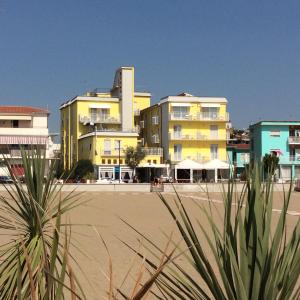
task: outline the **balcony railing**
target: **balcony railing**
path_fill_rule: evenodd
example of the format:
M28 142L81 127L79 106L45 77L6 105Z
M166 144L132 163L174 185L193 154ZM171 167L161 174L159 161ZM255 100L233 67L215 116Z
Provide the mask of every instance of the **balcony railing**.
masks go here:
M289 144L300 144L300 137L290 136L289 139Z
M194 134L187 134L183 133L169 132L169 139L172 140L194 140L203 141L207 140L207 141L211 140L215 140L218 141L218 140L222 141L227 139L226 135L216 135L208 136L204 135L199 132L198 132Z
M190 159L195 161L199 163L204 163L210 160L210 158L206 156L204 156L200 153L196 153L193 155L183 155L183 153L175 153L173 154L169 154L169 157L171 161L175 161L176 162L181 161L185 159Z
M100 152L101 156L111 156L118 157L120 153L121 158L122 157L126 156L125 155L123 147L122 149L121 147L120 151L117 149L103 150L102 148Z
M224 115L221 115L218 113L204 112L200 112L196 114L190 114L184 113L178 112L180 113L174 112L169 114L169 120L176 120L195 121L228 121L229 119L229 117L227 113L224 117Z
M300 155L295 155L297 156L280 156L280 161L278 161L282 164L289 163L293 163L300 164Z
M157 147L143 147L142 150L146 155L157 155L162 156L163 154L163 148Z
M79 118L79 122L84 124L93 123L102 123L113 124L117 124L121 123L120 116L101 115L96 115L86 116L80 115Z

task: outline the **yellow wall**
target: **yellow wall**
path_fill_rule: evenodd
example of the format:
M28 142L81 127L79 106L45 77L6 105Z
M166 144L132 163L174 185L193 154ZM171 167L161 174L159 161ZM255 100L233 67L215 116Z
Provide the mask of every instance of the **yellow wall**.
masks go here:
M115 141L121 140L121 148L125 149L130 146L135 147L137 146L137 137L103 136L90 136L92 137L87 137L79 140L79 159L90 159L93 163L98 165L103 164L108 164L108 161L111 160L111 164L119 164L118 159L119 154L118 150L115 150ZM111 140L111 154L107 155L103 154L104 148L104 140ZM125 164L124 155L124 151L120 151L121 160L122 160L121 164ZM117 161L114 163L113 160Z

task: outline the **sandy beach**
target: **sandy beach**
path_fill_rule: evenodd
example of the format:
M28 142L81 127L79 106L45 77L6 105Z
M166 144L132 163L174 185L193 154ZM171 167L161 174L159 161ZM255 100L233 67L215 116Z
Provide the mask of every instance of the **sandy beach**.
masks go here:
M113 282L118 288L130 267L135 256L120 240L125 241L134 247L139 248L138 234L122 222L121 218L125 220L138 230L146 235L157 244L163 248L167 241L166 235L174 234L173 238L175 242L180 239L175 225L162 202L155 193L122 192L88 192L79 195L81 202L89 201L73 210L67 217L67 222L72 222L72 240L75 246L71 248L76 261L82 270L74 267L76 273L86 293L87 299L106 299L105 294L109 286L104 274L108 274L108 266L109 258L98 234L99 233L105 241L109 250L113 263ZM208 207L207 196L203 193L183 193L182 195L188 211L194 219L199 219L205 228L208 222L197 207L196 203ZM300 194L293 193L287 225L290 230L297 220L300 213ZM210 193L213 206L213 214L219 225L223 224L221 219L223 208L222 197L221 193ZM125 291L130 292L129 287L133 287L132 281L140 264L140 259L134 262L135 268L124 287ZM274 214L276 221L278 214L276 209L280 210L282 203L282 193L275 193ZM164 195L171 205L175 193L165 193ZM142 247L146 257L150 257L150 253ZM208 251L208 258L211 258Z

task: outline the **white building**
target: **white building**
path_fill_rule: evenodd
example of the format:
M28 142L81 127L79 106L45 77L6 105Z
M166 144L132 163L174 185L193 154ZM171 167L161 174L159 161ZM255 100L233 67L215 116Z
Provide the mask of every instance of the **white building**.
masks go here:
M48 118L50 113L47 109L25 106L0 106L0 155L3 155L9 159L12 166L15 168L18 175L22 175L23 170L21 164L21 156L20 145L23 149L27 149L29 150L39 148L46 151L46 158L50 160L58 156L56 154L60 147L53 143L51 136L49 135L48 124Z

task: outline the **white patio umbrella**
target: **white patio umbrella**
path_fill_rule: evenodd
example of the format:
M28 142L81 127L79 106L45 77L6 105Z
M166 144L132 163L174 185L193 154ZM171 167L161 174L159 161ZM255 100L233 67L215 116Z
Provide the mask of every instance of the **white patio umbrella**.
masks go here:
M192 160L188 159L186 159L175 165L175 178L177 181L177 170L180 169L189 169L190 171L190 182L193 182L193 170L200 170L204 169L204 165L196 162Z
M230 164L226 162L222 161L218 159L214 159L208 162L203 164L203 168L207 170L215 170L215 182L217 182L217 170L220 169L230 169Z

